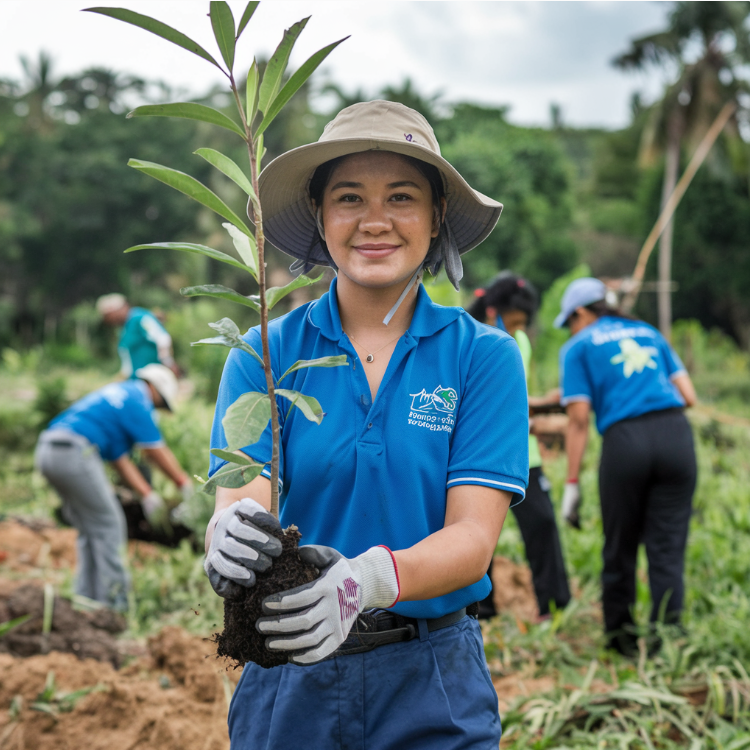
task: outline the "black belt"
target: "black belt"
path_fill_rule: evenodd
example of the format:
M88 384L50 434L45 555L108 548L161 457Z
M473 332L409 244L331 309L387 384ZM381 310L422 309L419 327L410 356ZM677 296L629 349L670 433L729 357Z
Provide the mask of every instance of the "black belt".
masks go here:
M76 445L72 442L63 440L52 440L48 441L48 444L54 447L73 447Z
M417 619L400 615L386 610L376 610L372 612L365 612L359 615L352 628L348 637L329 658L369 651L379 646L392 643L409 641L417 637L419 632ZM462 609L438 618L426 619L427 631L431 632L451 626L463 619L467 614L467 608Z

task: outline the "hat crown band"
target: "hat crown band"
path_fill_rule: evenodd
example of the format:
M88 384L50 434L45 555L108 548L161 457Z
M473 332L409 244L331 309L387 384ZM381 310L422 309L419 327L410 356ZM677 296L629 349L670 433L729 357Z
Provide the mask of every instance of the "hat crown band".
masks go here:
M344 109L325 128L319 140L320 144L331 141L368 139L401 143L411 143L427 149L439 156L441 151L433 130L425 118L420 114L399 103L378 100L353 105Z

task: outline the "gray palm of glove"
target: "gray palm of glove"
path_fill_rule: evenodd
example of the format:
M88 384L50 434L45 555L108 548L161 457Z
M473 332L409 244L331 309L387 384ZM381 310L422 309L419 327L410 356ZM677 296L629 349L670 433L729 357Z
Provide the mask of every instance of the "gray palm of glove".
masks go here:
M245 498L232 504L222 511L218 519L204 563L204 569L212 586L218 595L228 599L237 598L245 588L252 587L256 581L256 572L264 572L272 566L272 558L278 557L282 550L281 542L267 531L281 530L278 520L253 499Z
M299 664L313 664L329 656L345 641L358 615L364 610L373 607L390 607L399 597L399 585L392 554L384 547L374 547L353 559L347 559L331 547L309 545L299 548L300 558L320 569L320 577L313 582L264 598L263 611L270 616L257 619L256 626L258 631L269 636L266 640L266 647L271 650L289 652L290 661Z

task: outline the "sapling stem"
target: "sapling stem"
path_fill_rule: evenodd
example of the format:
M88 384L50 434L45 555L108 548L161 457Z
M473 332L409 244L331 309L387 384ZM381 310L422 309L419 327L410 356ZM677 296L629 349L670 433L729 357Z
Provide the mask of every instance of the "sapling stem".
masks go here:
M249 208L252 202L248 202L248 217L255 225L255 237L258 255L258 275L261 337L263 366L268 395L271 407L272 453L271 460L271 512L277 519L279 515L279 495L278 490L280 429L268 339L268 307L266 297L266 270L262 210L259 199L253 206L252 217ZM258 171L258 160L263 157L257 153L256 142L253 137L252 122L247 121L234 78L230 74L230 85L245 129L252 184L255 195L259 196Z

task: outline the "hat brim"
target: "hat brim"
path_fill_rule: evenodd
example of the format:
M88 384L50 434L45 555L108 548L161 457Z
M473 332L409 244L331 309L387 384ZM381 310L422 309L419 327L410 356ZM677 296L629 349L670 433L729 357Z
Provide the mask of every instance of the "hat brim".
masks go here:
M317 241L318 231L308 190L313 173L318 166L334 158L367 151L387 151L416 158L438 168L443 176L447 205L446 220L450 226L461 254L468 252L484 240L496 225L503 208L502 204L471 188L455 168L431 150L416 143L385 139L357 138L318 142L296 148L274 159L262 172L259 179L259 188L263 211L264 234L272 244L290 256L318 265L330 264Z
M555 317L553 324L554 328L560 329L564 327L569 315L561 312Z

